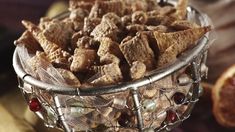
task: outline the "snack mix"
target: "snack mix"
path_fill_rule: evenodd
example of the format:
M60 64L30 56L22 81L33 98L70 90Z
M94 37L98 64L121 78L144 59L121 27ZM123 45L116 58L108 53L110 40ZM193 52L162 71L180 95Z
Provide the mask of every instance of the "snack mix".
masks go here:
M206 26L202 27L194 22L187 20L187 12L188 0L179 0L176 6L169 4L163 4L159 3L155 0L98 0L94 1L90 0L70 0L69 15L63 19L51 18L41 18L40 23L37 25L23 19L22 23L26 30L19 39L14 42L16 46L26 48L29 56L27 59L24 58L27 72L39 80L44 81L47 74L54 75L55 85L73 86L74 88L83 87L81 88L111 85L115 85L123 82L127 82L143 78L148 73L155 69L160 68L175 61L179 55L196 44L198 40L211 30L211 26ZM64 106L65 119L69 126L78 131L94 129L102 131L137 131L137 121L134 110L134 104L129 91L119 93L96 96L74 97L60 96L65 103L61 105ZM138 92L143 113L143 121L145 129L157 129L163 123L174 123L183 113L187 107L187 103L186 97L191 85L190 81L191 77L185 73L185 69L140 89ZM49 103L51 103L49 95L41 93Z

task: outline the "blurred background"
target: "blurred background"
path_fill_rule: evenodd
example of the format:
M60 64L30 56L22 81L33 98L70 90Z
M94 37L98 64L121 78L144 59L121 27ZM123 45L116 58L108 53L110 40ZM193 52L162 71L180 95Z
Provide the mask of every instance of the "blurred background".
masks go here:
M12 67L12 57L15 46L14 47L13 41L17 39L21 35L24 30L23 26L21 24L21 19L26 19L37 23L42 16L52 16L57 13L65 11L68 5L68 1L54 0L0 0L0 52L1 56L0 71L0 124L0 132L30 132L59 131L50 129L44 127L42 122L35 117L28 109L19 90L17 88L16 76ZM208 58L209 74L208 79L203 82L209 83L208 87L212 86L216 81L223 71L233 64L235 64L235 36L234 38L235 31L235 1L231 0L191 0L190 3L207 14L211 19L214 25L217 34L217 38L210 49ZM182 125L172 131L179 132L228 132L234 132L235 130L230 128L226 128L219 125L214 118L211 112L211 106L212 106L210 94L210 89L209 87L193 111L191 118L185 121Z

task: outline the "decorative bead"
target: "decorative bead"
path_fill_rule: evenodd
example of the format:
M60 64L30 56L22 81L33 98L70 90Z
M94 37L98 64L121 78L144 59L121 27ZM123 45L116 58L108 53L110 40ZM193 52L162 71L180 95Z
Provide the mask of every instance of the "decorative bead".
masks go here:
M203 95L204 90L201 84L199 87L199 89L198 93L200 97Z
M95 110L90 108L85 108L83 104L80 102L67 102L66 114L68 114L74 117L79 117L83 115L87 114Z
M56 114L51 107L46 105L45 107L45 111L47 115L45 119L44 117L44 125L47 127L53 128L56 127L57 119L58 121L57 116Z
M42 107L38 99L36 98L32 98L29 102L29 107L31 111L35 112L40 111Z
M182 104L183 103L185 99L185 95L184 94L180 92L176 92L172 97L172 98L176 104Z
M30 84L24 83L23 90L27 93L32 93L32 86Z
M83 115L85 113L85 109L81 107L72 107L68 108L70 110L70 114L75 117L79 117Z
M142 131L145 132L155 132L154 129L155 128L153 128L149 127L151 128L146 128Z
M155 101L148 99L147 99L143 101L143 110L147 112L154 112L155 111L157 106L156 105Z
M177 116L175 112L171 110L168 110L167 113L166 121L170 123L173 123L177 120Z
M116 98L114 98L113 101L113 107L117 108L118 109L124 109L126 105L126 101L127 103L126 99Z
M119 118L118 117L118 122L120 126L124 127L128 127L129 126L131 122L131 118L132 118L128 113L124 112L122 113L121 114Z
M185 86L191 83L192 82L191 78L188 78L190 77L186 74L184 74L180 75L177 79L178 85L181 86Z
M207 78L208 72L208 67L203 63L202 63L200 68L201 72L201 77L203 77Z

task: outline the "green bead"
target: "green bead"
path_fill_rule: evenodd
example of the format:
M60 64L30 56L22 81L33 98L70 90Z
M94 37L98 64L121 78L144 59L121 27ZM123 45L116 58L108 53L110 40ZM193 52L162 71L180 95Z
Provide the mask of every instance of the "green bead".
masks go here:
M154 100L146 99L145 101L144 99L142 106L143 106L143 110L146 112L154 112L156 109L156 102Z

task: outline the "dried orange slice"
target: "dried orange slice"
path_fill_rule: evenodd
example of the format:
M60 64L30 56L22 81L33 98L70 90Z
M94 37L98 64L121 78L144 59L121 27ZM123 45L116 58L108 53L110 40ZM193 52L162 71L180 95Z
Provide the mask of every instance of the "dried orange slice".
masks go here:
M228 127L235 127L235 65L234 65L230 67L219 77L213 89L212 90L213 108L213 113L217 121L222 125Z

